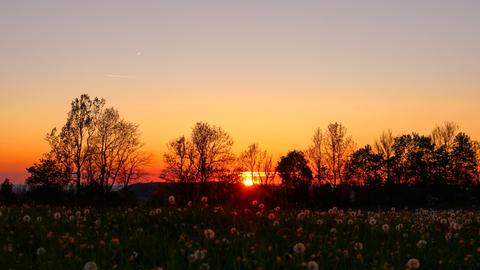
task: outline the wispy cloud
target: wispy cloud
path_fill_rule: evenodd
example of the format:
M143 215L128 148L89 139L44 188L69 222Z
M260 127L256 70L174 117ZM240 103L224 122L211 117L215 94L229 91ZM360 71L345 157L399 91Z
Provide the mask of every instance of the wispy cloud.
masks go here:
M106 77L113 78L131 79L135 77L127 75L115 74L105 74Z

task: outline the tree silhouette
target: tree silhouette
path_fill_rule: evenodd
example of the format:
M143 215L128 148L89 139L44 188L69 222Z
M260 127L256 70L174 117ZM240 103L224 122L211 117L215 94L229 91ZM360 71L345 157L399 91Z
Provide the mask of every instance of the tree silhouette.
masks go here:
M144 169L150 161L151 156L141 150L143 145L140 138L141 134L138 125L123 120L115 108L104 108L105 99L91 98L86 93L72 101L66 122L59 133L55 128L46 136L52 150L46 156L55 163L55 167L50 163L41 161L40 166L31 166L32 177L31 181L35 182L38 174L47 174L47 169L52 169L52 174L58 173L55 168L59 167L69 181L71 174L75 175L75 190L78 194L83 183L96 188L102 192L110 192L115 184L122 184L126 187L132 181L144 175Z
M235 169L230 168L234 159L231 149L233 141L229 135L222 128L211 125L207 123L199 122L194 125L190 139L182 136L170 142L167 147L167 151L164 155L164 160L166 163L166 167L162 172L161 176L173 181L186 182L198 182L205 184L214 177L217 180L230 179Z
M180 136L167 144L167 151L164 155L164 160L166 164L166 168L162 172L161 177L171 181L177 181L181 183L186 183L195 181L196 172L194 166L195 158L193 146L189 140L184 136Z
M276 168L282 180L282 184L285 188L286 192L292 189L301 189L309 186L313 178L312 172L308 165L308 163L303 153L299 151L293 151L289 152L286 156L282 156L279 161Z
M225 166L234 159L231 149L233 141L229 135L222 128L210 125L208 123L198 122L192 130L191 140L195 157L194 161L194 165L196 168L198 173L199 181L204 184L208 181L215 175L223 171Z
M342 124L334 122L328 125L327 131L325 135L325 145L327 160L328 158L329 169L332 175L332 183L335 188L337 183L342 184L343 180L343 171L345 163L347 159L353 148L353 141L351 137L347 136L347 130Z
M241 164L242 168L248 170L249 173L250 171L252 181L255 181L255 172L258 172L257 173L261 171L261 167L263 163L266 156L266 151L262 151L256 142L253 144L249 145L247 149L240 153L239 160ZM261 181L260 177L258 177L259 179L257 180Z
M346 174L347 178L354 183L360 184L362 183L370 185L378 185L382 184L382 175L383 155L374 153L370 145L366 145L366 146L362 148L355 151L352 155L346 166Z
M452 169L454 173L457 177L463 186L472 185L478 173L477 170L477 166L478 162L473 144L469 136L464 133L460 133L455 136L453 141L452 150L452 158L453 164Z
M323 159L324 151L323 153L324 143L324 134L320 128L316 128L313 135L311 140L311 144L308 148L306 152L306 156L307 156L312 166L314 175L317 182L320 183L325 177L326 171L326 167L323 163Z
M379 138L375 143L375 148L377 153L381 155L383 159L385 174L385 178L387 183L392 183L392 179L391 175L392 167L391 162L392 164L392 158L394 153L393 149L394 139L392 132L390 130L382 132L382 133Z

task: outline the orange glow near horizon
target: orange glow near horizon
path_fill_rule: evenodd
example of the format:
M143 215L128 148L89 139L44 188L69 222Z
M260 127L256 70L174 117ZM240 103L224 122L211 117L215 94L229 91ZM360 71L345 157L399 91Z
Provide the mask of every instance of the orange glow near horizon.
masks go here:
M474 140L480 140L480 131L478 106L480 99L480 38L478 34L480 1L441 1L437 5L426 1L393 1L387 4L379 1L360 1L347 5L338 1L329 2L301 0L291 4L275 1L211 1L187 4L182 1L152 1L147 4L125 1L104 0L92 10L92 3L82 1L66 4L56 1L3 1L0 10L0 31L5 38L0 45L0 181L7 177L20 184L28 177L26 169L50 150L44 136L55 127L60 130L65 123L71 100L85 94L106 99L106 107L115 107L124 120L139 124L145 151L154 156L143 181L157 181L165 165L163 158L168 142L182 135L189 136L195 123L201 121L223 128L234 140L232 151L236 156L255 142L277 161L290 150L304 150L309 146L314 131L318 126L324 131L330 122L341 122L358 147L374 143L382 131L389 129L396 135L414 132L429 135L435 126L451 120ZM258 178L254 176L250 184L257 185Z

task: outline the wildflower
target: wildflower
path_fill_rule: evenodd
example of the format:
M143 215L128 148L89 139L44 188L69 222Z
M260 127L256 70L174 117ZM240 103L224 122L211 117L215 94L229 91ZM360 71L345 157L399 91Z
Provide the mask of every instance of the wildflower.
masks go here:
M42 221L42 217L38 217L36 218L37 222L41 222Z
M111 241L112 244L115 245L119 245L120 244L120 240L117 238L112 238Z
M195 252L196 256L199 260L203 260L206 256L207 255L207 251L206 249L202 249L200 250L196 250Z
M195 262L199 259L198 258L196 254L197 253L193 253L188 255L188 260L190 263L194 263Z
M192 207L193 206L193 202L192 201L188 201L187 205L188 207Z
M31 219L29 215L25 215L23 218L23 221L26 222L30 222Z
M59 220L61 218L61 214L59 212L55 212L53 215L53 216L55 220Z
M210 268L209 264L205 263L204 263L200 265L200 270L209 270Z
M302 211L298 213L297 216L297 220L300 221L304 219L305 215L306 214Z
M101 221L98 219L96 220L94 221L96 222L94 222L96 226L100 226L101 225Z
M462 225L455 222L451 222L450 224L450 228L454 230L460 230L462 227Z
M259 203L258 202L257 200L253 200L252 203L253 206L255 206Z
M174 205L175 203L175 197L172 195L168 197L168 201L170 205Z
M418 248L423 248L427 245L427 241L426 241L422 239L418 241L416 245Z
M208 201L208 197L204 196L201 197L201 202L203 203L207 203Z
M266 206L262 203L260 203L259 206L260 209L264 209L265 207Z
M162 209L160 208L156 208L155 210L155 214L159 215L160 214L162 213Z
M397 231L399 231L403 229L403 224L399 223L401 224L396 225L396 227L395 227Z
M96 270L98 269L96 263L92 261L90 261L86 263L85 264L83 269L86 270Z
M272 219L273 221L276 217L274 213L269 213L268 215L268 219L272 221Z
M233 226L230 230L230 234L234 235L238 235L239 234L238 230L234 227Z
M377 222L375 218L374 219L373 217L369 219L369 225L373 226L376 225Z
M407 269L418 269L420 267L420 263L418 259L414 258L410 258L412 259L409 259L406 265L407 267Z
M295 253L296 254L303 254L305 252L306 248L304 244L302 243L298 243L293 246L293 250Z
M46 249L42 247L39 247L36 251L37 256L41 256L45 254L46 253Z
M384 232L388 232L390 227L389 226L388 224L383 224L382 227L382 229Z
M319 266L317 262L313 261L309 261L307 265L307 269L310 270L318 270L319 268Z
M363 250L363 243L359 242L356 242L354 245L354 250L359 251Z
M261 217L262 216L262 212L258 211L257 210L256 215L257 217Z
M278 206L274 208L274 210L275 212L279 212L280 211L280 207Z
M205 237L208 239L213 239L215 236L215 232L211 229L205 229L204 232Z
M273 226L275 227L279 226L279 222L280 221L276 220L274 221L273 222Z

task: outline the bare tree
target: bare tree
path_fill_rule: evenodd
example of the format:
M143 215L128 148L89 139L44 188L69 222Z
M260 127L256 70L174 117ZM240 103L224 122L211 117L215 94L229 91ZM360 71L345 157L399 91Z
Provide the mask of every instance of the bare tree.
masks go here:
M147 175L146 168L151 164L153 156L151 154L141 151L131 151L124 163L119 173L120 182L123 186L123 189L126 190L131 183L136 181Z
M82 171L86 162L92 154L92 140L94 136L96 128L96 124L99 114L104 106L105 100L97 98L91 99L87 94L83 94L80 98L76 98L72 101L71 106L66 123L58 135L54 129L47 138L51 146L53 152L53 156L59 157L63 163L68 164L67 168L73 171L76 177L76 192L78 193L81 187ZM71 163L75 169L70 168Z
M194 164L197 171L198 171L199 181L204 184L214 175L221 172L228 163L234 160L231 150L233 143L233 141L229 135L220 127L212 126L207 123L201 122L197 122L192 131L191 140L195 156L195 160Z
M263 160L262 168L263 172L263 176L261 176L261 184L264 185L272 185L275 178L277 173L275 168L275 164L273 162L272 156L267 154L266 154L264 159Z
M51 150L49 157L54 158L56 162L62 166L67 173L75 175L76 192L80 190L82 181L98 186L100 190L106 192L111 191L114 185L120 182L124 184L129 182L143 174L142 170L150 160L149 155L141 151L143 144L140 139L141 135L138 125L126 121L120 118L118 111L113 108L104 109L105 100L96 98L92 99L86 94L72 101L72 107L68 115L67 121L59 134L54 128L51 133L47 135L47 140L50 144Z
M251 178L254 183L255 181L255 177L257 174L259 181L261 181L260 176L262 163L266 155L266 151L261 150L257 143L253 144L249 145L247 149L241 153L239 158L242 168L246 169L251 174Z
M319 184L321 182L323 173L324 167L322 163L323 153L323 147L324 136L322 130L318 128L314 130L314 134L312 138L310 147L306 150L306 155L309 160L312 165L313 163L313 172L316 179Z
M459 127L456 123L446 121L442 126L438 126L438 125L433 129L432 133L432 137L434 144L438 147L445 146L447 150L449 150L457 133L459 129Z
M382 155L384 159L386 170L386 181L389 182L392 180L391 177L391 164L394 151L393 150L394 141L394 137L391 131L389 130L382 132L382 133L379 138L375 143L375 149L377 153Z
M350 153L353 149L353 140L347 136L347 131L345 127L341 124L335 122L328 125L327 131L325 135L325 150L329 165L329 168L333 176L332 181L333 186L336 187L337 183L342 184L343 182L343 171L346 159Z
M182 183L193 181L195 176L194 161L195 160L194 155L193 147L190 141L184 136L180 136L179 138L173 140L167 144L167 151L164 155L164 160L166 164L166 168L162 172L162 177L168 180L173 181L178 181Z

